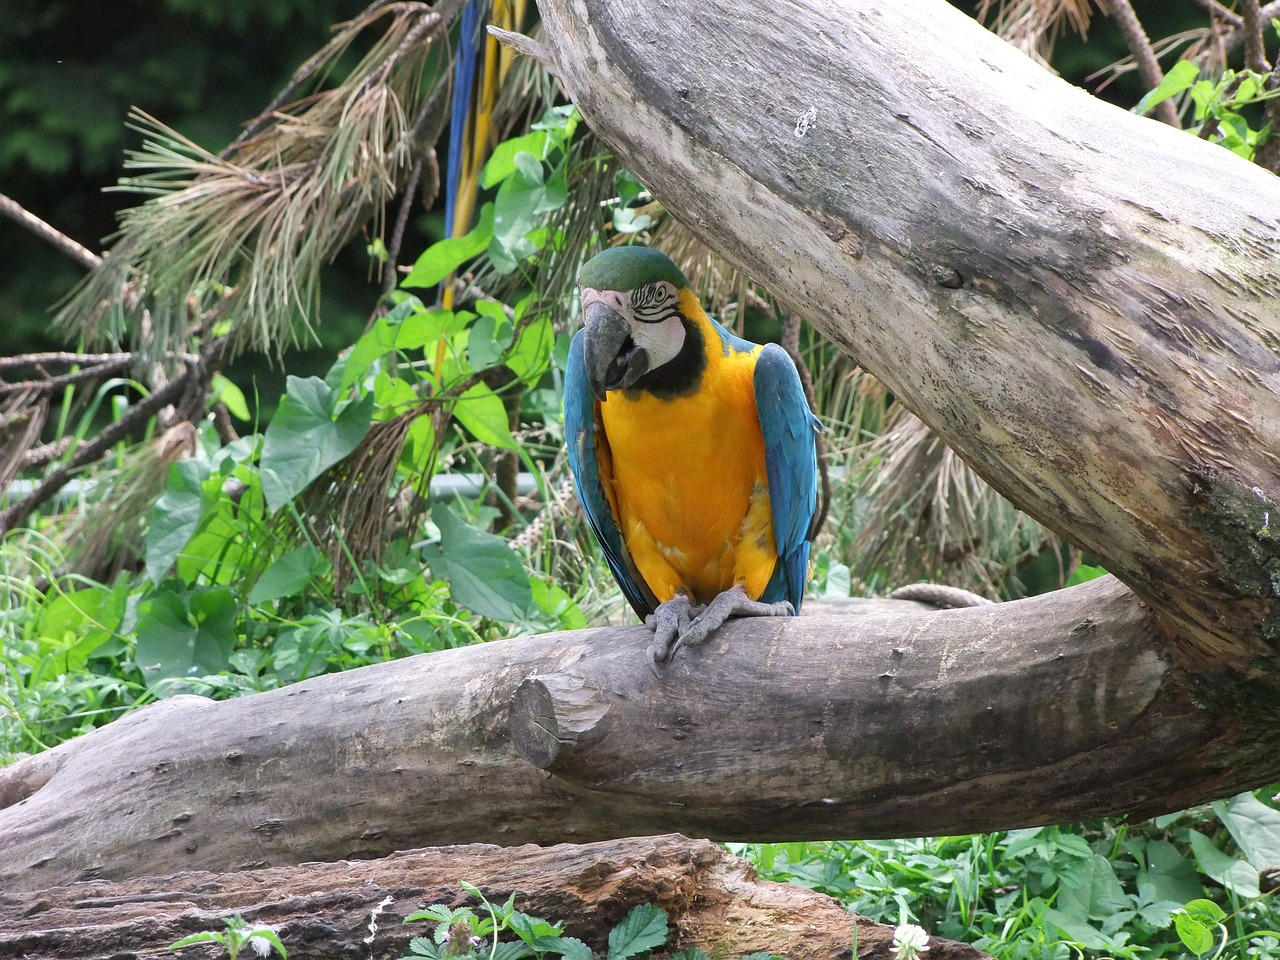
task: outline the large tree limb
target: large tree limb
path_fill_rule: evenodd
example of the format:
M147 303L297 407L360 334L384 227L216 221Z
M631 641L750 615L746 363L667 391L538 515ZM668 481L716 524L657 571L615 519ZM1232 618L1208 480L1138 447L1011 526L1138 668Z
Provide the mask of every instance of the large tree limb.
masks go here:
M542 0L545 36L560 79L595 131L680 219L799 311L888 385L1001 493L1100 559L1218 665L1276 656L1280 624L1273 573L1280 562L1280 526L1268 522L1280 499L1280 180L1223 150L1100 102L1048 73L941 0L886 5L872 0L778 4L742 0L685 10L643 0Z
M726 627L721 642L681 654L659 680L650 675L643 652L651 636L642 628L609 628L510 640L382 664L224 703L178 696L0 772L0 889L32 889L83 879L124 877L186 869L224 870L383 855L400 848L485 840L505 843L579 841L674 831L729 840L910 836L1063 821L1125 810L1140 816L1173 810L1280 776L1273 724L1248 728L1227 711L1190 707L1187 688L1153 616L1113 579L1030 600L930 614L744 621Z

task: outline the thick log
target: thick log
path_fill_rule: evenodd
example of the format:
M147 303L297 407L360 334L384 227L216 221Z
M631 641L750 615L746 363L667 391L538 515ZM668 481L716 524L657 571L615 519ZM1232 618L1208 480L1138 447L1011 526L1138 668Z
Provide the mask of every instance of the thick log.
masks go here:
M0 772L1 889L32 889L92 878L119 878L189 869L228 870L384 855L395 850L458 842L549 843L671 832L721 839L770 840L930 835L1059 822L1123 810L1139 816L1170 811L1280 778L1280 755L1262 726L1244 727L1226 710L1194 706L1156 620L1118 582L1108 578L1029 601L908 616L812 617L731 622L711 644L681 653L658 679L647 670L644 628L607 628L509 640L382 664L224 703L178 696Z
M208 930L223 931L222 920L238 913L254 925L272 926L293 960L363 956L394 957L406 955L410 936L428 936L434 926L423 921L404 926L403 917L430 904L469 905L483 916L483 906L458 886L465 880L498 905L515 893L517 910L567 925L565 935L580 939L605 956L609 932L632 907L651 902L666 911L671 925L667 945L673 952L696 946L715 958L768 951L797 960L849 957L855 934L859 960L890 960L893 928L851 915L831 897L785 884L757 880L750 865L710 842L665 836L595 844L507 849L491 846L457 846L406 852L382 859L231 873L192 872L120 882L85 882L24 894L0 891L0 958L68 960L161 953L176 939ZM965 944L931 938L928 956L934 960L983 960L987 955ZM198 946L183 949L181 957L224 957L221 947Z
M1099 559L1193 643L1207 664L1237 666L1266 657L1265 677L1274 692L1280 639L1280 524L1270 522L1280 497L1280 179L1214 145L1103 103L1045 71L942 0L773 3L747 0L684 7L651 0L539 0L550 61L592 128L679 218L865 365L1007 498Z

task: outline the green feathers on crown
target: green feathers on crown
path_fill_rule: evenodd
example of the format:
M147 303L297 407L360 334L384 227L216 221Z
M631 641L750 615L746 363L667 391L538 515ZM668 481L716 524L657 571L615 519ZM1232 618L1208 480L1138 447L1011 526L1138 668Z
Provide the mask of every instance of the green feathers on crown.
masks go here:
M669 282L678 289L689 287L689 281L671 259L656 249L638 246L626 246L606 249L583 265L578 276L582 287L599 290L630 291L646 284L661 281Z

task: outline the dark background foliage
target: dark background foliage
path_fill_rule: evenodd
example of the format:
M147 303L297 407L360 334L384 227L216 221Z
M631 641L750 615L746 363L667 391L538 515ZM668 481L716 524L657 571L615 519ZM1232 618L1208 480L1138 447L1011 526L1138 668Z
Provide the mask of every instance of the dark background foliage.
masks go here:
M104 191L120 178L125 151L139 144L141 136L125 124L132 106L146 112L216 152L283 87L294 69L329 38L331 24L356 14L365 4L348 0L272 0L211 3L200 0L127 0L115 3L0 1L0 191L91 249L102 250L115 227L116 213L138 199L129 193ZM0 218L0 353L62 348L63 340L50 327L51 306L62 299L80 277L80 268L8 219ZM320 349L290 355L288 368L303 375L323 368L335 349L351 341L367 319L377 292L362 244L357 240L326 277ZM1071 34L1060 38L1054 60L1067 79L1093 89L1102 81L1088 77L1128 53L1111 20L1097 15L1086 43ZM1136 7L1153 38L1204 22L1194 4L1169 4L1151 0ZM244 358L229 374L241 382L252 402L255 384L264 397L277 395L281 374L253 358ZM1127 106L1142 93L1137 77L1129 73L1102 91L1102 95ZM404 249L422 249L436 220L423 213ZM975 4L957 3L971 13Z

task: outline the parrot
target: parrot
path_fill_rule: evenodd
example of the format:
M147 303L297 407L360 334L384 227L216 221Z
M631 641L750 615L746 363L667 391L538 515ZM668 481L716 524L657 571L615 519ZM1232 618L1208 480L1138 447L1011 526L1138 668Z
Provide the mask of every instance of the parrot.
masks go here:
M633 610L655 634L647 653L654 674L682 648L700 645L730 617L796 615L802 604L818 497L816 437L823 427L809 408L795 363L781 346L743 340L707 315L686 276L668 256L653 248L632 245L608 248L582 265L578 277L583 326L571 341L564 381L564 423L568 459L578 498L612 573Z

